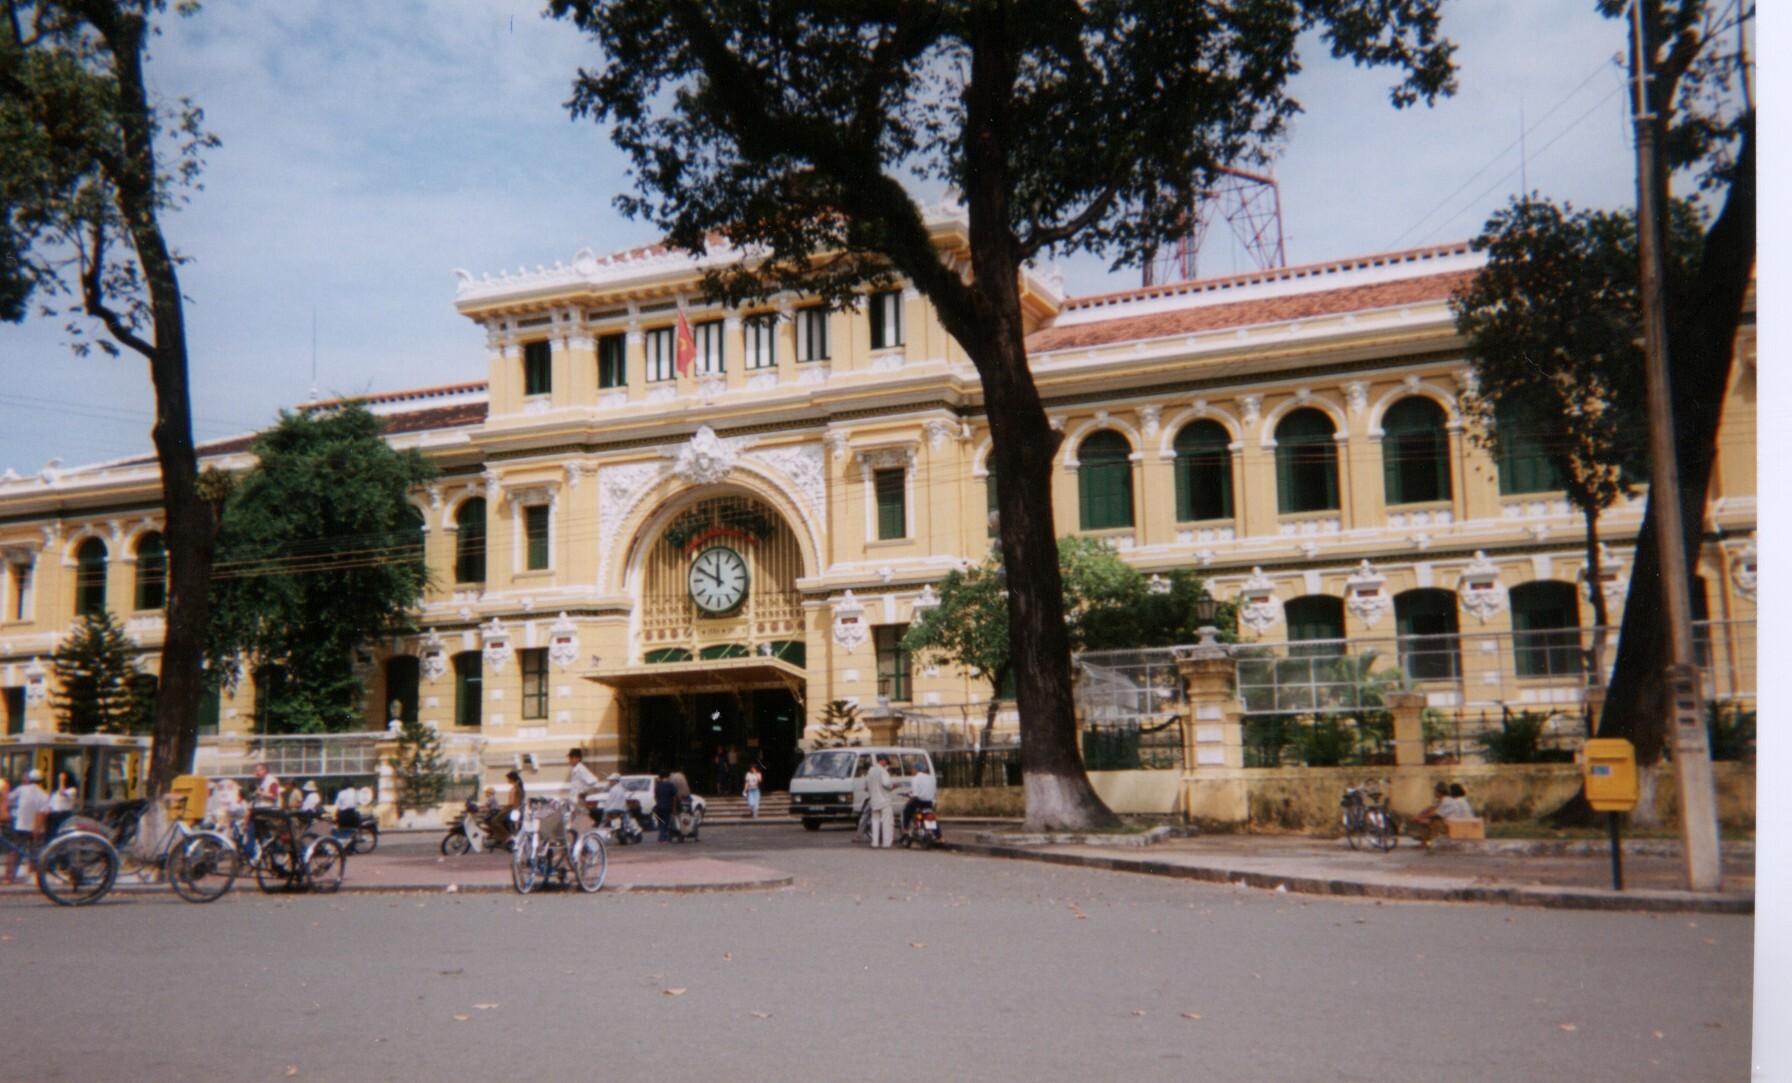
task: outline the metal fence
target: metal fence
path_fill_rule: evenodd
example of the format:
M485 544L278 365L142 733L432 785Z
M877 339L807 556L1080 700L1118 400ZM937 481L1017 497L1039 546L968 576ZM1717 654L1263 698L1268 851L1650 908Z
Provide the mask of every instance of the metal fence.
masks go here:
M978 786L1021 786L1021 759L1019 745L1003 745L983 749L959 748L929 751L936 771L938 785L942 788L970 788ZM980 755L983 762L979 780L978 761Z
M1237 664L1237 693L1243 711L1246 766L1392 764L1392 723L1386 697L1395 692L1415 692L1425 697L1421 717L1427 753L1432 760L1523 759L1531 762L1568 761L1587 731L1588 690L1609 676L1618 648L1616 629L1601 638L1594 629L1561 629L1531 632L1479 633L1231 645L1228 651ZM1176 731L1165 723L1180 707L1183 691L1174 648L1081 654L1077 698L1092 731L1132 726L1141 733ZM1730 759L1753 755L1757 671L1754 621L1702 621L1694 629L1715 755ZM1085 742L1085 760L1129 755L1106 735Z

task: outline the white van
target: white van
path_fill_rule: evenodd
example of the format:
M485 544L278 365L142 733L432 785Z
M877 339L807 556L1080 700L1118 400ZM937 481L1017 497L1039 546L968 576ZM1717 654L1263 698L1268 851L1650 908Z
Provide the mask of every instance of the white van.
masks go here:
M823 822L834 821L856 824L867 800L866 777L877 756L889 756L889 771L897 787L891 799L899 806L906 800L912 776L923 768L929 773L933 773L933 764L927 750L902 747L852 747L814 750L806 755L790 782L790 815L800 817L805 829L818 830Z

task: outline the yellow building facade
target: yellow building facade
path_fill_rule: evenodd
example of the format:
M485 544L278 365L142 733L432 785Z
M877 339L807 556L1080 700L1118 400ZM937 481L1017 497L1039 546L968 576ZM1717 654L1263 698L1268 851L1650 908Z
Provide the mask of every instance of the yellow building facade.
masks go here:
M370 730L394 709L436 725L493 777L515 762L556 762L577 743L601 770L707 765L718 751L766 761L774 786L794 767L797 743L834 699L921 730L980 715L986 691L957 672L907 659L894 643L946 573L982 558L991 544L988 416L974 367L912 288L867 295L859 309L828 312L795 297L736 311L705 302L698 280L715 261L651 248L518 274L460 278L456 307L487 334L488 381L370 398L396 445L420 448L442 471L414 500L433 577L415 636L373 645L364 661ZM1219 597L1238 601L1244 640L1380 639L1442 651L1414 674L1438 709L1577 702L1586 685L1563 668L1591 617L1586 590L1604 589L1618 621L1643 505L1633 498L1605 515L1606 566L1589 575L1580 520L1535 461L1496 462L1476 444L1461 411L1473 382L1447 304L1480 258L1458 245L1087 297L1066 297L1055 279L1030 273L1023 283L1034 377L1062 443L1052 496L1061 533L1103 537L1146 575L1196 567ZM157 468L150 458L0 481L0 672L12 731L53 729L47 658L79 610L104 605L152 652L161 639ZM1730 690L1751 689L1755 591L1754 336L1752 314L1740 337L1701 559L1702 604ZM206 722L226 740L255 732L254 688L226 692ZM208 462L241 470L246 440L207 448ZM963 251L962 222L934 224L942 249ZM680 313L696 350L687 371L678 366Z

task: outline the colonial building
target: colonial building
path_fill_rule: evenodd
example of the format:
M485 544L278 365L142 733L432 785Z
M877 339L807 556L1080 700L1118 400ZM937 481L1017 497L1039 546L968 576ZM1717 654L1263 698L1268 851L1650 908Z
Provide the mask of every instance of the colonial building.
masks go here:
M697 285L706 260L651 247L520 274L460 278L456 306L487 333L488 382L372 397L395 444L419 448L441 468L440 480L413 499L434 579L415 637L380 644L367 658L369 729L383 725L388 704L470 741L488 771L584 743L599 766L704 765L719 747L765 759L774 784L792 768L796 742L833 699L946 727L986 693L951 669L919 666L897 647L901 632L944 574L989 551L994 490L986 409L975 369L913 288L868 294L856 310L829 312L796 296L737 311L705 303ZM1618 619L1643 502L1632 499L1604 516L1608 559L1588 570L1580 518L1555 489L1546 462L1519 449L1497 463L1475 443L1460 410L1472 382L1446 302L1480 262L1464 244L1086 297L1066 297L1053 277L1029 272L1021 283L1034 373L1062 446L1052 495L1061 531L1105 538L1146 574L1194 566L1241 609L1241 634L1265 642L1385 637L1439 709L1576 699L1588 589L1604 590ZM147 458L0 480L0 665L9 731L53 728L46 658L77 614L110 608L148 648L160 643L164 564L155 462ZM1723 629L1751 627L1755 609L1754 326L1739 340L1695 601ZM254 732L257 690L248 685L223 694L206 726L225 735ZM934 227L945 252L965 251L963 223L942 215ZM208 448L210 462L246 467L242 439ZM697 347L687 371L676 361L681 311Z

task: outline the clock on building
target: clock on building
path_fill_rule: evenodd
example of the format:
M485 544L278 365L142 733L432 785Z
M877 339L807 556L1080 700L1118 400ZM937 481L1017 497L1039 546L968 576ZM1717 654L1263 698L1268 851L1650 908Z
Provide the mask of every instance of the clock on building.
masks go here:
M687 581L691 598L700 610L709 614L721 614L731 612L742 604L747 596L749 581L747 563L740 553L725 546L716 546L701 551L692 562Z

